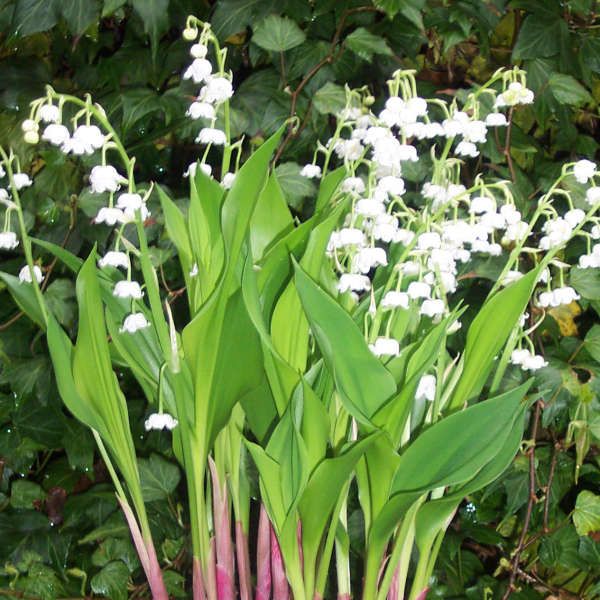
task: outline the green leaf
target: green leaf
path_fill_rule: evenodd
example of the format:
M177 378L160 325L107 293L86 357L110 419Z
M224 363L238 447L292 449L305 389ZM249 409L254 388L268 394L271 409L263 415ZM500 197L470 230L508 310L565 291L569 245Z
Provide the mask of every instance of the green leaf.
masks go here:
M374 0L374 5L385 12L391 20L399 13L400 13L418 28L423 30L423 24L421 12L425 4L425 0Z
M65 264L69 269L75 273L77 273L81 267L84 261L80 258L58 245L45 240L34 238L30 238L33 243L43 248L55 256Z
M115 600L127 600L128 597L127 584L129 577L129 571L127 567L121 560L113 561L104 566L101 571L92 577L91 582L92 591L96 594Z
M11 29L21 36L26 36L51 29L58 22L58 5L56 0L17 0L14 9Z
M181 474L177 465L170 462L157 454L152 454L149 459L139 459L138 462L143 496L145 501L148 502L159 500L165 500L169 494L173 493L179 482Z
M278 165L275 169L275 174L289 205L296 209L301 207L303 199L314 195L315 191L315 185L313 181L300 175L301 167L298 163L292 162L286 162Z
M568 36L568 30L567 25L563 18L559 15L554 18L542 18L536 15L530 15L524 21L518 35L517 41L513 50L513 61L554 56L559 53L561 46L561 40L564 36Z
M570 270L569 277L570 285L574 287L577 292L584 298L590 300L600 300L600 270L596 269L583 269L575 267Z
M168 12L169 4L169 0L130 0L134 10L142 20L144 27L144 32L150 36L153 53L154 55L157 50L159 39L166 31L169 25Z
M549 87L557 101L563 104L574 106L579 106L591 102L592 98L589 92L572 76L558 73L553 73L548 82Z
M220 40L224 40L232 35L243 31L257 19L269 13L276 5L275 0L221 0L215 5L215 9L211 19L211 24L214 31Z
M250 223L250 239L253 259L257 262L262 256L267 247L277 238L293 228L293 219L276 176L272 174L269 178L267 184L259 195Z
M292 19L272 14L264 19L253 31L252 41L257 45L266 50L274 52L283 52L301 44L306 40L306 35Z
M450 403L450 408L457 408L473 398L478 396L486 382L494 364L494 359L502 349L512 331L525 309L533 291L538 275L538 268L527 274L517 281L488 298L471 324L468 331L464 354L464 364L461 376L452 396Z
M22 311L33 321L43 329L45 328L45 322L37 300L37 298L32 284L25 282L21 283L19 278L7 273L0 272L0 279L4 281L12 297L19 308Z
M393 53L385 39L370 32L365 27L360 27L345 38L345 45L357 55L364 60L368 61L372 59L373 55L386 55L391 56Z
M595 324L591 328L586 335L584 340L585 348L592 357L592 358L598 362L600 362L600 325Z
M368 422L372 416L396 390L396 385L393 377L376 357L371 352L361 332L348 313L310 278L299 265L295 264L295 285L313 333L348 411L361 422Z
M322 114L336 114L345 107L346 99L346 94L344 88L341 86L332 82L328 82L316 92L313 97L313 105L318 112Z
M100 16L100 3L96 0L61 0L60 5L61 14L67 23L69 29L72 34L77 35L82 34L87 28L98 20Z
M135 123L147 115L159 110L163 109L159 96L153 90L146 88L126 90L120 95L123 108L123 115L122 126L124 130L131 128Z
M504 445L514 422L522 413L520 403L534 380L530 380L520 386L495 398L477 404L443 419L421 433L401 455L396 476L393 485L393 492L423 492L437 487L460 484L474 477L480 469L492 459Z
M45 499L46 495L41 486L33 482L25 480L17 480L12 483L11 490L10 502L13 507L19 509L31 509L36 508L34 503L43 501Z
M600 496L597 495L590 491L584 490L577 497L575 508L573 514L573 522L578 534L582 536L595 532L600 531Z

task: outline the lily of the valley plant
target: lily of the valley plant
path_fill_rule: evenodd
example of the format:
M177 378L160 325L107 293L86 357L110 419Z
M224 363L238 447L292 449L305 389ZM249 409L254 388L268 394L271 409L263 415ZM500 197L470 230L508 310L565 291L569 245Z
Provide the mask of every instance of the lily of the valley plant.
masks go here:
M534 101L522 70L498 71L489 82L452 102L419 98L412 71L399 71L390 76L388 99L374 112L366 89L348 91L333 137L319 146L301 174L320 182L311 217L300 223L291 216L271 163L286 124L248 156L242 141L231 140L229 102L234 90L225 55L209 26L190 17L184 32L193 59L183 75L197 95L187 113L198 125L199 160L188 167L190 194L182 208L161 187L135 182L135 164L99 104L52 91L33 103L23 129L27 143L54 145L89 168L89 190L104 201L93 222L111 231L107 247L94 248L84 261L54 244L28 238L20 193L33 182L12 152L2 150L0 202L6 207L1 249L25 254L19 275L0 274L18 305L45 331L59 390L67 408L92 430L111 476L154 599L168 597L147 517L125 398L113 369L128 367L148 399L147 429L164 429L186 477L193 599L344 598L385 599L424 598L445 531L463 498L495 480L511 463L521 444L528 406L535 398L531 379L516 388L504 374L515 367L530 373L546 366L530 340L546 309L578 299L565 283L564 248L576 237L584 239L588 252L579 258L580 268L600 267L600 226L595 214L600 202L596 165L586 160L565 164L558 180L528 203L516 203L512 186L480 159L478 145L504 137L519 106ZM159 196L164 240L175 246L187 295L189 315L174 315L159 284L147 235L148 200ZM74 344L50 310L42 288L47 253L53 254L76 274L79 321ZM364 526L364 562L360 573L350 572L348 499L358 500ZM482 306L468 306L461 291L486 260L498 274ZM246 464L252 459L260 477L260 497L251 497ZM417 168L429 173L425 185L410 183ZM251 503L261 508L257 526L250 519Z

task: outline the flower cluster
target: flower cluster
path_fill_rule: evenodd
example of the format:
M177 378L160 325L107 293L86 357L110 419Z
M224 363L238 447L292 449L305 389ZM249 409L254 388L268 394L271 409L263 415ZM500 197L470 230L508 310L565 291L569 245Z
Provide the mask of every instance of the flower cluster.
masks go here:
M183 34L185 40L194 42L190 49L190 53L193 59L183 74L183 79L201 85L199 92L185 114L194 120L203 120L204 126L200 129L195 142L207 146L199 166L207 176L212 176L212 166L205 161L211 146L224 146L224 158L221 176L221 183L225 189L230 189L236 174L228 171L229 154L231 150L227 120L225 115L226 127L225 131L218 127L219 111L222 106L228 113L228 103L233 94L233 87L230 73L225 72L226 49L221 49L217 40L208 23L202 23L191 17ZM198 163L194 162L188 166L184 176L195 176ZM214 47L215 65L208 59L210 46Z
M352 206L341 227L332 233L326 250L339 276L337 287L340 294L348 293L358 302L366 293L368 304L366 334L372 353L385 359L399 354L407 320L398 315L408 310L414 332L419 321L435 323L452 314L449 297L458 290L461 276L470 272L473 259L500 257L504 265L495 285L508 285L522 276L522 270L544 261L548 267L541 272L540 280L547 288L539 294L537 303L541 308L568 304L580 298L572 288L563 285L563 269L569 266L553 257L577 235L590 239L600 237L600 227L593 212L600 204L600 189L594 185L598 167L588 159L566 165L560 178L549 191L538 200L533 213L516 205L509 182L500 180L487 181L479 174L468 189L461 181L461 163L479 154L478 145L485 142L490 128L509 127L514 107L533 102L533 93L527 88L524 72L516 69L497 73L488 84L469 94L463 106L418 97L413 71L397 71L388 83L390 95L379 112L373 112L359 91L349 91L345 109L339 114L337 132L315 155L313 163L305 165L300 173L307 178L321 178L325 171L316 161L319 151L326 156L325 165L334 156L344 163L347 173L339 194ZM431 177L419 186L409 186L402 173L417 161L426 161L431 157ZM589 210L574 206L571 196L559 184L568 176L589 185L584 198ZM511 362L528 371L545 366L543 358L518 350ZM600 266L600 243L579 259L581 268ZM374 274L383 270L383 284L374 288ZM559 213L556 206L566 199L567 208ZM461 324L455 320L447 332L455 331ZM497 81L502 81L502 91L493 89ZM552 281L558 279L560 286L552 288ZM421 144L429 150L420 154ZM501 110L509 108L508 118ZM441 147L441 156L433 151Z

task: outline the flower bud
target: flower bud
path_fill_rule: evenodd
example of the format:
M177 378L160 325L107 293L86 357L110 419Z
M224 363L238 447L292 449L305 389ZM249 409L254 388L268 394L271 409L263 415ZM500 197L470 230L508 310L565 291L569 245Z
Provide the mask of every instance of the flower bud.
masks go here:
M30 131L36 132L39 128L38 123L35 121L31 119L27 119L22 122L22 123L21 127L24 133L25 132L32 132Z
M24 141L29 144L37 144L39 141L39 136L37 132L37 131L30 130L25 132L24 137Z
M198 32L197 28L193 27L186 27L183 31L182 35L184 40L189 41L193 41L197 38Z

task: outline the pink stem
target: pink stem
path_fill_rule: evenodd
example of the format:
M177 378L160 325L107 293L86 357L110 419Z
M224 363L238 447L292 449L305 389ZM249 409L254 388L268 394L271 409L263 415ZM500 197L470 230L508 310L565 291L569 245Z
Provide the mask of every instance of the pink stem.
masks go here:
M242 524L239 520L236 524L236 552L238 572L240 600L251 600L251 577L248 539Z
M213 536L210 540L210 547L207 567L208 571L206 575L206 583L208 600L218 600L217 592L216 571L216 563L215 540Z
M271 554L271 565L273 585L274 600L289 600L289 588L286 576L281 552L275 533L274 529L271 525L270 532Z
M340 594L337 596L337 600L351 600L351 595L346 593L342 594Z
M203 577L202 572L202 567L201 562L199 557L195 556L193 558L193 600L206 600L206 596Z
M215 530L216 562L216 587L218 600L234 600L235 596L234 583L235 571L234 552L231 537L231 528L229 502L226 483L221 487L216 467L213 460L209 457L209 465L212 477L213 497L213 519Z
M145 540L141 532L136 519L130 507L127 503L117 496L117 498L122 509L130 530L137 553L149 584L153 600L169 600L168 594L165 587L159 563L155 551L153 543L151 539Z
M399 564L395 570L392 579L391 584L387 596L387 600L398 600L398 590L399 568Z
M271 552L270 543L270 522L264 505L261 504L257 538L257 580L255 600L269 600L271 596L272 577L271 574L271 561L270 556Z
M426 599L429 589L428 587L427 587L423 589L417 597L416 600L426 600Z

